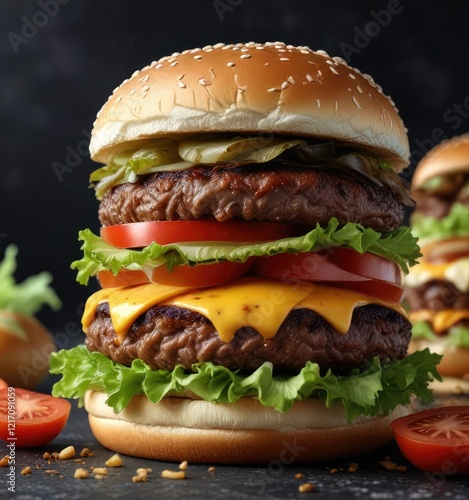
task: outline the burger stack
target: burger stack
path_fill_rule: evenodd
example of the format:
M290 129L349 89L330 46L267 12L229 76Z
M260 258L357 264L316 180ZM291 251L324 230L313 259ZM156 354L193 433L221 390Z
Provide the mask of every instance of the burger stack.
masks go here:
M401 278L420 256L416 239L402 223L405 206L412 203L398 173L408 165L409 147L405 128L394 105L372 78L321 51L278 43L249 43L194 48L154 61L117 87L97 115L90 145L91 157L104 165L90 174L99 203L100 235L81 230L83 258L73 263L80 284L97 277L102 288L88 299L82 320L86 343L51 357L51 372L63 375L52 393L83 399L95 437L106 447L127 454L163 460L214 463L268 463L290 450L297 462L354 456L379 448L392 439L390 421L408 412L411 399L431 400L430 384L440 357L424 349L407 356L412 327L400 302L403 291Z

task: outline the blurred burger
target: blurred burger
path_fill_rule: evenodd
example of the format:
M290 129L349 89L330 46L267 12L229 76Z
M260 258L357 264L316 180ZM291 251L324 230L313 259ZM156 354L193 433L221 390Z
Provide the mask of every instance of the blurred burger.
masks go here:
M230 45L219 44L173 54L137 71L114 91L95 121L90 148L93 159L106 165L90 174L99 201L100 237L87 230L80 232L85 257L73 264L83 285L95 275L103 288L88 299L82 321L87 344L52 356L51 370L64 376L53 388L56 395L83 398L93 432L102 445L123 453L162 460L216 463L267 463L285 455L300 462L357 455L380 447L391 439L390 421L404 413L412 395L431 400L430 383L439 357L424 350L406 358L412 328L399 302L402 296L401 277L420 255L416 240L401 224L405 205L411 202L398 174L407 164L409 151L405 128L393 104L371 78L323 52L278 43Z
M410 318L413 324L413 338L411 349L429 346L431 350L444 355L437 371L445 378L445 383L434 385L441 391L469 391L469 133L444 141L426 154L417 166L412 181L412 193L417 205L412 216L412 231L419 237L423 256L420 260L420 264L412 268L406 279L406 300L410 309Z

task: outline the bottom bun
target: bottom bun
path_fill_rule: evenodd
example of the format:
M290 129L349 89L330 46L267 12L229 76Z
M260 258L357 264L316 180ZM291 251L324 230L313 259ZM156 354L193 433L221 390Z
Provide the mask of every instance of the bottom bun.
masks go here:
M443 356L441 361L437 366L437 370L440 375L444 377L466 378L469 379L469 348L461 347L447 344L442 336L441 342L433 342L422 339L412 341L409 347L409 352L423 349L428 347L431 352L437 353Z
M237 403L217 404L195 399L176 397L167 397L155 405L143 396L134 397L128 406L120 413L115 413L105 402L107 394L89 390L85 396L85 407L89 414L90 426L95 437L103 446L117 452L138 457L174 462L188 461L194 463L217 464L288 464L336 459L356 456L379 449L392 440L391 421L409 413L406 407L398 407L390 415L383 417L360 417L352 423L347 423L342 406L336 405L329 409L320 400L306 400L294 403L290 411L283 413L263 406L253 398L242 398Z

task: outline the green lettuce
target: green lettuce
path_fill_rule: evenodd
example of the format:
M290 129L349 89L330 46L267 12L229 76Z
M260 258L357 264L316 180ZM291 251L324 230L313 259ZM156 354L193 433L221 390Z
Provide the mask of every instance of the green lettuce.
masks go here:
M181 265L209 264L221 261L244 262L249 258L255 256L267 256L287 252L314 252L328 248L340 246L354 249L360 253L370 252L396 262L406 274L409 267L415 264L420 254L416 238L412 236L409 228L403 227L384 235L355 223L350 223L340 226L336 218L332 218L324 229L319 224L304 236L294 237L268 242L252 244L225 242L189 242L160 245L154 242L141 250L119 249L106 243L88 229L79 232L79 239L84 242L81 248L84 253L83 258L72 263L71 268L77 270L77 281L82 284L87 284L90 277L94 276L102 269L110 270L116 275L121 268L137 270L146 265L156 266L165 265L171 270L174 266Z
M318 364L308 362L298 375L274 375L272 364L267 361L251 374L244 374L207 362L193 365L191 372L179 365L173 370L153 370L141 360L134 360L130 367L124 366L97 352L90 352L83 344L68 350L62 350L50 356L50 370L52 374L61 374L62 378L53 386L52 395L60 397L82 399L88 389L105 392L108 396L106 403L117 412L122 411L134 396L144 395L155 404L167 395L189 390L203 400L215 403L233 403L242 397L250 396L258 398L259 402L280 412L287 412L295 402L309 398L319 398L329 407L337 403L343 404L348 422L362 415L372 416L391 412L396 406L409 404L413 394L425 402L432 401L432 393L427 384L433 379L441 380L435 368L441 357L426 350L416 352L402 360L380 362L378 358L373 359L368 368L362 372L356 369L345 375L334 375L330 370L321 376Z
M469 236L469 206L458 203L454 203L448 215L442 218L423 216L424 215L416 216L412 219L412 231L415 236L422 239L442 239Z
M469 348L469 327L459 325L451 327L444 337L438 336L434 333L430 325L427 321L417 321L412 328L412 334L415 339L424 339L428 341L440 341L444 339L446 344L460 347Z
M52 275L47 272L42 272L36 275L30 276L20 283L16 283L14 276L17 266L16 257L19 249L14 245L10 245L6 248L3 261L0 264L0 310L6 310L19 313L28 316L34 316L44 305L48 305L53 309L57 309L61 307L61 302L55 292L49 285L52 280Z

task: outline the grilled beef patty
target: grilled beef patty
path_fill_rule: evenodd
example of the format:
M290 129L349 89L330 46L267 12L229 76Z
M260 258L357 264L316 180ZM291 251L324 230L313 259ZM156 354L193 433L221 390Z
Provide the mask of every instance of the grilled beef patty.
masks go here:
M405 357L411 334L411 324L394 311L378 305L366 305L355 309L349 331L345 334L340 334L319 315L309 309L294 309L287 317L274 337L266 340L254 328L247 327L239 329L231 343L223 343L211 322L199 313L173 306L153 306L133 324L124 341L119 346L110 317L108 302L103 302L97 308L96 317L89 327L86 344L90 351L97 351L128 367L134 359L140 359L155 369L172 369L179 363L189 370L194 363L209 361L233 370L252 371L268 360L272 363L276 372L298 373L308 361L319 363L322 373L329 369L338 374L346 373L352 369L361 367L373 357L399 359Z
M219 221L239 218L243 220L299 224L314 227L318 223L325 226L332 217L336 217L340 224L355 222L380 232L386 232L400 226L404 216L403 206L389 188L375 184L365 178L357 179L343 172L312 168L296 169L292 168L250 165L245 167L215 169L205 166L177 172L164 172L140 176L135 183L126 183L115 187L106 193L99 207L99 218L102 226L135 222L167 220L195 220L203 218L214 218Z

